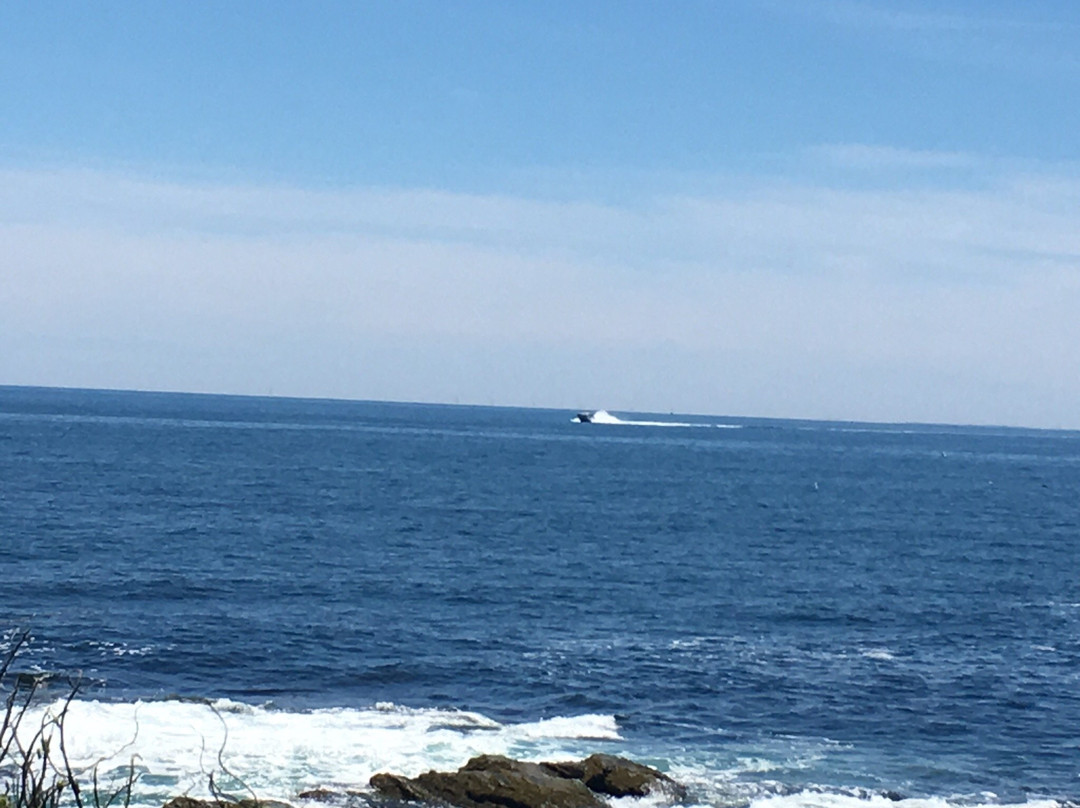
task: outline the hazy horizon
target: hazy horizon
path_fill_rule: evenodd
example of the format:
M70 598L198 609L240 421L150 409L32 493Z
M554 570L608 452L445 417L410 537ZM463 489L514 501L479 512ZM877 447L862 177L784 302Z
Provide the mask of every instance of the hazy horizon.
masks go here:
M406 406L536 410L551 412L564 412L569 417L581 412L603 410L617 416L638 415L703 419L720 419L719 424L725 419L737 421L756 421L833 424L873 427L901 427L992 430L999 429L1017 431L1076 432L1080 430L1060 427L1033 427L1020 424L990 423L962 423L915 421L875 421L843 419L759 416L739 413L637 410L590 405L586 406L546 406L463 401L435 401L349 398L276 394L272 391L264 393L239 393L212 391L121 388L99 388L2 384L0 389L100 393L193 396L198 397L333 402L347 404L378 404ZM639 425L632 421L628 425Z

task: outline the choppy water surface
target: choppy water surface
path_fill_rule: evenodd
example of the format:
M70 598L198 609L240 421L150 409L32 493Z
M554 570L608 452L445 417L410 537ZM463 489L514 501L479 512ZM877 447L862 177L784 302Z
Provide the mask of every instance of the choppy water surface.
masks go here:
M1080 433L844 424L620 414L603 424L571 424L573 412L367 403L0 388L0 618L6 626L29 626L35 638L22 669L81 672L89 685L68 718L73 754L86 760L139 758L141 801L201 789L218 756L264 795L288 798L313 785L359 788L374 771L455 767L479 751L548 759L602 750L644 758L690 783L696 803L784 808L887 801L885 790L926 805L1066 801L1080 792Z

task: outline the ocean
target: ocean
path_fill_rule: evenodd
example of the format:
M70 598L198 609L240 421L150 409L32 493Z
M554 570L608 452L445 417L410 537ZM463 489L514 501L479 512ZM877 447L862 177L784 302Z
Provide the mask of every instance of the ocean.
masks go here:
M621 413L594 424L572 423L572 411L0 387L0 632L28 628L34 637L15 664L47 683L28 721L57 709L72 674L82 682L66 722L67 749L74 762L113 777L134 761L136 805L157 805L177 793L206 794L211 772L219 784L297 803L298 792L319 786L364 794L373 772L456 768L476 753L495 752L533 760L571 758L597 751L624 754L663 769L688 786L692 805L812 808L1064 805L1080 799L1080 433L999 428L839 423Z

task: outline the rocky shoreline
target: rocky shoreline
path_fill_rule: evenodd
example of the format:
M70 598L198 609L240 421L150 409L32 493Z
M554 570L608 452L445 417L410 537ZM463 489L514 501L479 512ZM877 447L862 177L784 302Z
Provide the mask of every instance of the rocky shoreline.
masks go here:
M375 798L380 801L460 808L606 808L606 798L633 797L660 794L672 802L686 798L685 788L662 772L626 758L604 754L595 754L581 760L537 763L521 761L498 755L482 755L473 758L455 772L430 771L413 778L390 773L377 773L368 781ZM164 804L163 808L290 808L285 802L249 799L238 802L196 799L182 795ZM335 803L369 795L352 792L341 793L323 789L316 789L296 795L299 800Z

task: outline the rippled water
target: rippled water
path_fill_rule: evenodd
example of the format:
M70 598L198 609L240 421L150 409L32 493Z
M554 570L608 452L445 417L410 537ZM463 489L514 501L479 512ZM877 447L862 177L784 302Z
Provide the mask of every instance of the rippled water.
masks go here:
M699 803L822 805L881 799L886 789L922 802L985 803L1076 798L1080 780L1080 433L621 415L627 423L577 424L563 411L0 388L0 619L35 633L24 668L81 672L89 685L70 716L80 755L140 754L146 801L198 785L221 747L234 770L278 797L326 782L356 788L381 767L409 771L458 765L478 750L551 758L601 749L641 756L690 782ZM218 709L172 695L220 700Z

